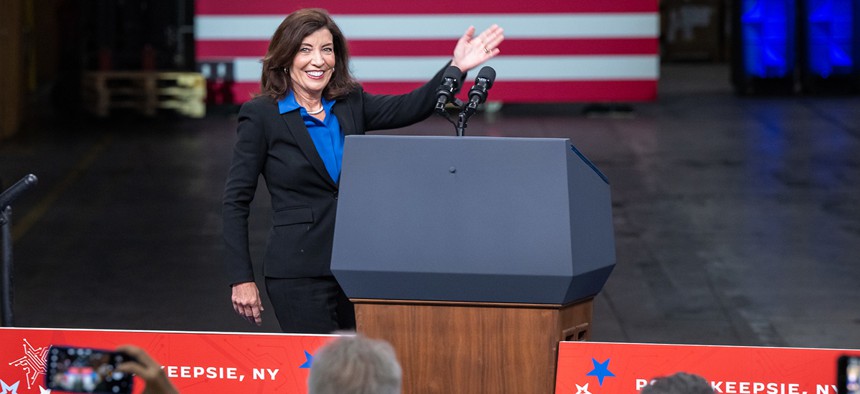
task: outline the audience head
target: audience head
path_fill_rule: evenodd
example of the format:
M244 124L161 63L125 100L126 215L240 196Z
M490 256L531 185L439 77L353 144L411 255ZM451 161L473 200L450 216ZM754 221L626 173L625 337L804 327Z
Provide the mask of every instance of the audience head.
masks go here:
M318 350L313 358L308 381L308 394L399 394L401 390L402 372L394 351L391 345L384 341L367 338L357 334L340 337L325 345Z
M656 378L653 383L643 388L639 394L714 394L714 391L710 383L700 376L683 372L679 372L670 376Z

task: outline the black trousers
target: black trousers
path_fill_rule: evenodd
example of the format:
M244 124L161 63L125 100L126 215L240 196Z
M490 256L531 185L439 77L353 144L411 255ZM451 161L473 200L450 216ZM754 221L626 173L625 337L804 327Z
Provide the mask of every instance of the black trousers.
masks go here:
M266 289L282 331L288 333L327 334L341 330L354 330L356 325L354 307L337 282L334 277L304 278L274 278L266 277Z

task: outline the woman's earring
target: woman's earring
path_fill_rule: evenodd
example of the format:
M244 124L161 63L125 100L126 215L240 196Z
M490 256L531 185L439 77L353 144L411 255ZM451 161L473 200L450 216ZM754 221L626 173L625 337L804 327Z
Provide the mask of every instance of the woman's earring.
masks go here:
M287 68L285 67L282 68L283 72L287 73L285 72L287 72Z

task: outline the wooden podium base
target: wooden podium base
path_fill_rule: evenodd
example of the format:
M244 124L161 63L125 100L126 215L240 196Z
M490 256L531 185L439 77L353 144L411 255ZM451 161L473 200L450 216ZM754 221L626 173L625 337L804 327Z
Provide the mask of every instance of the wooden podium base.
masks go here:
M585 340L589 338L593 306L593 298L565 305L409 301L352 299L355 305L358 332L370 337L383 339L393 344L403 370L403 394L497 393L546 394L554 392L558 342L565 340Z

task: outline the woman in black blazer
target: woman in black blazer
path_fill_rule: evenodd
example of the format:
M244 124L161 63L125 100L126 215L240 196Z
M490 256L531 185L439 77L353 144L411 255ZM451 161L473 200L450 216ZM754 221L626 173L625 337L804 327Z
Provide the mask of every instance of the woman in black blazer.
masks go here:
M330 265L340 169L344 136L374 130L403 127L426 119L434 111L436 88L442 83L442 70L421 87L405 95L373 95L365 92L350 74L347 44L340 30L325 10L303 9L290 14L275 31L264 59L260 95L244 104L239 113L238 135L224 193L223 218L227 265L234 310L252 323L261 324L262 306L251 263L248 239L249 206L254 196L259 176L263 176L271 197L273 217L264 264L266 288L282 330L297 333L326 333L356 327L353 307L332 275ZM475 37L473 26L458 40L451 63L465 73L499 53L498 45L504 40L502 29L494 25Z

